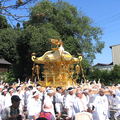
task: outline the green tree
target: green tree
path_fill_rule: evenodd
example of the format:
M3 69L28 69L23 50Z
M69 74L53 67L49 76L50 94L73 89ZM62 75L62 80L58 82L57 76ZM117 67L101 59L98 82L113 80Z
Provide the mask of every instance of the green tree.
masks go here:
M34 7L30 9L30 13L31 17L30 17L29 21L25 22L24 24L24 28L30 27L28 26L31 25L35 27L41 27L41 24L44 25L44 28L48 27L47 24L49 23L53 30L57 32L55 33L59 33L59 39L60 37L63 41L65 50L76 56L78 56L77 53L82 53L84 57L87 61L88 60L90 64L95 58L95 53L101 53L101 52L104 47L104 42L100 40L102 34L102 30L98 27L94 27L94 25L91 19L80 12L78 12L76 7L73 6L66 2L61 2L59 1L55 3L53 3L47 0L43 0L35 5ZM48 12L45 12L45 15L36 16L32 16L34 15L41 12L43 12L46 11ZM44 42L45 41L48 41L49 39L47 36L46 38L42 38ZM36 38L38 38L38 37L35 33ZM54 36L50 36L53 38L54 38ZM43 43L42 40L41 43Z
M78 12L76 7L73 6L66 2L61 2L59 1L55 3L53 3L47 0L42 0L42 1L38 3L33 7L30 8L30 18L28 21L24 22L24 25L23 30L17 29L7 28L0 33L1 38L0 39L1 44L0 49L0 50L3 54L3 57L7 60L11 62L16 64L16 69L20 72L15 74L20 75L22 77L24 73L30 73L32 68L31 53L36 52L37 56L41 56L42 55L52 47L53 47L50 41L51 38L55 38L59 40L61 39L63 42L63 46L65 50L69 52L76 57L78 57L78 53L82 53L85 62L86 61L90 61L87 63L83 64L83 68L87 64L92 62L95 58L95 54L97 53L101 53L101 52L104 47L104 42L100 40L102 34L102 30L98 27L94 27L94 25L91 19L80 12ZM43 14L38 14L41 13Z
M120 83L120 66L116 65L114 65L113 69L111 71L105 70L101 70L97 68L92 69L94 70L89 70L88 75L87 73L87 77L90 78L88 79L93 81L95 79L96 80L101 79L101 83L102 82L106 85L110 85L110 83L115 83L116 84Z
M116 84L120 83L120 66L116 65L114 65L113 70L110 71L110 80L113 81L111 82Z
M25 30L23 31L22 32L22 33L17 42L17 49L19 56L19 61L18 66L20 65L19 71L20 70L22 74L22 75L26 73L29 74L31 74L32 70L31 71L32 65L31 55L34 51L36 54L36 56L41 56L47 51L51 50L51 45L52 45L50 41L51 38L55 38L60 39L59 34L58 32L54 30L52 24L50 23L46 23L48 24L40 24L36 26L32 26L32 25L27 26Z
M91 81L101 79L101 75L102 71L100 69L96 68L95 68L89 72L89 76L90 80L93 80Z
M19 63L21 66L21 72L22 74L27 72L27 73L31 74L32 61L31 60L31 53L35 52L37 56L41 56L47 51L51 49L52 45L50 41L51 38L54 38L60 40L60 38L63 42L63 46L65 50L69 52L76 57L78 57L78 53L82 53L84 58L84 61L89 61L89 63L91 63L95 57L95 53L99 52L100 53L102 49L103 47L104 49L104 42L100 41L100 37L98 36L102 35L102 31L100 28L92 26L92 23L90 18L84 15L78 13L77 9L73 6L66 2L59 2L53 3L47 0L43 0L35 5L36 6L30 8L30 18L28 21L24 22L24 28L23 33L17 42L17 50L20 58L19 59ZM37 16L33 16L39 13L45 13L44 14L40 14ZM83 62L83 66L88 63ZM92 43L94 42L95 44Z
M111 82L110 79L110 72L107 70L102 70L101 73L100 77L101 81L102 82L106 85L108 85L109 86Z
M15 30L12 28L5 28L1 30L0 35L0 44L1 42L0 49L0 53L2 53L1 57L2 57L8 61L12 63L15 63L18 59L19 58L16 47L18 46L16 46L17 40L18 39L21 32L20 30Z
M12 27L10 25L10 24L7 23L7 19L4 17L6 16L0 15L0 32L1 30L1 29L8 28Z
M23 15L25 14L21 15L17 14L16 13L15 11L19 10L20 8L20 10L27 9L27 7L28 5L36 2L38 0L14 0L14 1L11 5L11 1L13 0L0 0L0 14L4 15L8 17L9 15L9 20L11 18L15 20L20 22L23 21L24 16L25 17L29 17L29 15Z
M6 78L5 82L10 83L16 82L14 81L16 80L14 72L12 68L10 68L8 72L5 73L7 80Z

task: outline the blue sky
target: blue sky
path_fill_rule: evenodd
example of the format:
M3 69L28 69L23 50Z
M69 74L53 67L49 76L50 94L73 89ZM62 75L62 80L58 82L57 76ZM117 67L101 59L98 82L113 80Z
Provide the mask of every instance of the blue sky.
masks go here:
M72 5L76 7L77 7L78 12L80 10L87 16L93 19L94 23L95 26L100 27L103 29L104 36L103 34L101 41L104 41L105 43L105 47L102 51L102 54L96 54L96 59L94 61L93 65L97 64L98 63L108 64L112 62L112 51L109 46L120 44L120 0L63 0L61 1L66 1L70 3ZM25 10L19 10L13 11L13 12L20 15L28 15L28 12ZM12 21L13 26L17 24L17 21ZM14 4L16 0L11 0L13 1L8 4ZM59 0L50 0L53 2L57 2ZM8 21L11 25L11 22L9 20ZM26 21L29 18L25 18ZM38 1L40 0L36 0Z

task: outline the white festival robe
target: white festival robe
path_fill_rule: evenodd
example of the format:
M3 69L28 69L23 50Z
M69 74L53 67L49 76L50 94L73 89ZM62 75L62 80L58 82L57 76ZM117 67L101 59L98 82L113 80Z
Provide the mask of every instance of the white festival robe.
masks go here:
M7 97L2 95L0 95L0 103L2 106L2 111L5 109L7 101Z
M20 102L19 109L23 109L24 105L24 100L22 96L22 94L18 94L17 90L15 93L12 94L15 95L19 96L20 100L21 98Z
M12 96L7 92L5 100L5 108L11 106L12 105L11 98Z
M51 101L53 103L53 95L52 97L51 97L47 95L44 100L44 103L48 101ZM55 118L55 113L53 104L52 105L52 111L51 112Z
M72 117L72 115L73 103L76 96L75 95L75 94L72 95L68 94L65 99L65 108L67 109L67 113L68 117Z
M28 117L30 120L34 120L33 119L34 114L35 115L37 119L39 116L40 111L41 113L41 105L38 100L36 100L33 98L31 98L28 103L27 106Z
M116 113L114 115L115 120L120 114L120 90L116 90L115 92L116 98L115 96L116 106L117 110L118 109Z
M0 92L0 120L1 120L2 116L2 112L4 104L3 106L3 103L4 99L2 95L1 94Z
M115 92L116 98L115 96L116 105L117 109L120 109L120 90L116 90Z
M87 95L86 97L83 93L82 101L84 101L85 110L87 111L89 102L89 96Z
M107 97L104 95L102 96L98 95L95 99L93 103L94 107L95 107L95 111L93 112L95 112L95 116L93 116L94 118L92 119L97 120L107 120L108 118L108 114L107 113L109 108L108 103Z
M74 100L72 114L72 119L73 119L76 113L80 113L84 111L85 111L85 107L84 103L85 105L84 101L81 101L83 100L77 97L74 99Z
M60 113L63 112L63 101L64 95L59 94L61 93L56 93L55 96L55 104L56 112Z
M25 92L25 100L27 104L28 104L30 100L31 100L33 95L32 94L33 91L31 89L29 92L29 90Z

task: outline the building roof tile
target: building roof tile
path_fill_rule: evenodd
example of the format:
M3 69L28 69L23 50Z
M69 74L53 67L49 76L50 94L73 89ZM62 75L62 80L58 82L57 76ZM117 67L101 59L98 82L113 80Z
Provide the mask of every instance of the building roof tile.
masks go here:
M0 59L0 64L5 64L10 65L12 64L4 59Z

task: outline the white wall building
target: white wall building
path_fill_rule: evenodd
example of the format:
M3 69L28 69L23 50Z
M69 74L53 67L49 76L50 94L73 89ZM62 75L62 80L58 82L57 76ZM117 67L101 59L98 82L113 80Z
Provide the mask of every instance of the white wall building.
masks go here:
M113 65L118 64L116 65L120 65L120 44L111 46L110 47L112 50L113 64Z
M114 45L109 47L113 50L112 51L113 62L109 64L106 64L98 63L90 68L92 71L95 66L95 68L99 68L101 70L108 70L109 71L113 69L113 67L115 64L120 65L120 44L117 45Z
M106 70L111 71L113 67L113 62L109 64L106 64L98 63L90 68L92 70L94 69L92 68L97 68L101 70Z

